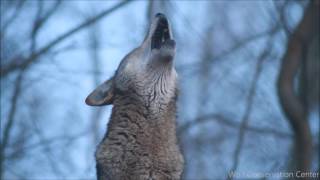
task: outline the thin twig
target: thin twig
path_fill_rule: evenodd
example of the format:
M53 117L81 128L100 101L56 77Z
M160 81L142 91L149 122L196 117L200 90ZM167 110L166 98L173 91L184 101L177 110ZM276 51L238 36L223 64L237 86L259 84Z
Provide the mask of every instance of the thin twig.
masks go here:
M275 31L279 28L272 28L275 30L269 34L270 38L268 41L264 50L258 58L258 62L257 62L255 71L254 76L249 89L249 93L247 99L247 103L245 111L243 117L242 117L239 131L238 138L235 150L233 157L233 164L231 168L227 177L230 180L234 177L229 175L233 174L237 170L239 163L240 156L244 140L246 130L249 123L249 119L252 109L256 90L257 84L261 74L263 66L263 63L267 58L270 53L270 48L272 45L273 41L273 37L277 31ZM276 27L280 24L278 24L274 27Z
M19 62L15 58L8 61L13 63L11 63L3 67L1 67L1 76L3 77L16 70L19 69L23 68L30 65L32 63L34 63L39 60L39 57L46 53L55 46L63 41L72 35L100 20L107 15L108 15L121 7L122 7L130 2L133 2L128 0L129 1L123 1L119 3L113 7L104 11L93 17L78 25L70 30L59 36L54 40L48 43L48 44L41 48L36 52L30 55L24 60L20 62L22 63L16 63Z
M26 1L27 0L22 0L20 1L19 1L12 15L13 16L11 16L4 22L2 27L1 28L1 40L5 35L6 31L9 27L19 15Z
M13 128L16 113L18 101L22 88L21 89L24 75L24 69L19 72L15 85L13 95L11 101L10 109L7 122L4 127L3 130L4 131L3 136L1 140L0 153L0 179L3 179L4 167L5 153L5 149L9 141L11 134L12 126Z
M193 120L189 121L178 128L177 133L180 137L181 136L185 133L192 127L205 123L212 121L217 122L223 125L233 128L239 128L240 124L239 123L228 118L220 114L216 113L211 113L213 114L204 115L197 118ZM293 136L292 134L274 129L273 128L257 127L248 125L245 128L247 131L259 134L270 135L276 136L278 138L292 138Z
M217 61L226 57L227 56L232 54L232 53L237 51L246 46L246 45L266 36L275 31L278 31L280 28L277 26L266 31L255 34L240 41L233 45L232 47L217 54L215 54L212 60ZM182 71L182 72L190 68L191 67L200 67L199 65L199 61L194 63L184 65L180 65L177 69L178 71ZM193 74L195 72L193 71L189 73Z

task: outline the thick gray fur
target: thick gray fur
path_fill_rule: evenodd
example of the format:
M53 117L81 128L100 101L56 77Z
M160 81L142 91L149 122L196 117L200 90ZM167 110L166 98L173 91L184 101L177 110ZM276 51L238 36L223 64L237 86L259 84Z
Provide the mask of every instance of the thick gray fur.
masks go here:
M97 176L99 180L145 180L180 179L184 163L182 155L177 144L176 131L176 111L177 89L177 75L173 64L173 60L175 53L175 42L171 39L163 43L160 49L151 49L151 39L160 18L165 18L164 15L158 16L153 21L146 37L142 44L127 55L122 61L113 77L95 90L87 99L88 105L98 105L113 104L112 114L107 129L107 133L98 147L95 155L97 164ZM173 37L169 26L170 37Z

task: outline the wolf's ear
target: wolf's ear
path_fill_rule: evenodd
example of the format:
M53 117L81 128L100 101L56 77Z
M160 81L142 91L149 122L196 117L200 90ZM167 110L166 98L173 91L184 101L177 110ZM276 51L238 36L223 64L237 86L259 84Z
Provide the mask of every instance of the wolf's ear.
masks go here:
M102 84L97 87L94 91L89 94L85 101L87 105L94 106L99 106L108 105L113 103L114 96L113 85L113 78L110 78L110 79L106 81Z

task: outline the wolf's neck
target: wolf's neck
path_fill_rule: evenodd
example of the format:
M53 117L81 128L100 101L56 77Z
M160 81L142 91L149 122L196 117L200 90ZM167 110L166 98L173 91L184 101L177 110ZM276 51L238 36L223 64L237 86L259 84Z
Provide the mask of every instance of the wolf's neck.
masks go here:
M125 96L117 98L113 104L114 105L113 109L115 110L114 113L119 112L129 112L126 114L132 115L136 115L146 120L158 119L160 120L164 118L171 118L175 119L176 107L176 99L175 95L171 98L169 99L157 97L157 95L153 94L148 95L143 97L144 98L138 97L141 95L135 94L137 95Z
M109 124L108 131L115 129L123 128L123 130L132 132L133 133L137 133L142 132L148 136L156 135L157 136L164 141L170 139L175 141L176 132L175 128L176 124L175 120L176 114L176 101L174 97L168 102L166 103L156 100L150 103L145 101L141 101L132 97L121 97L115 100L110 123Z

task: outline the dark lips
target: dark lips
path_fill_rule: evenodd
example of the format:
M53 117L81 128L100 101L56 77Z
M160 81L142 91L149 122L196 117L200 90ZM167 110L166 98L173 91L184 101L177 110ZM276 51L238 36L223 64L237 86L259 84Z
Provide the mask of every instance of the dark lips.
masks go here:
M156 13L156 18L159 18L157 22L157 25L153 35L152 36L151 45L151 49L159 49L164 45L172 45L175 43L174 40L171 40L169 29L169 26L167 18L163 14L159 13L157 15Z

